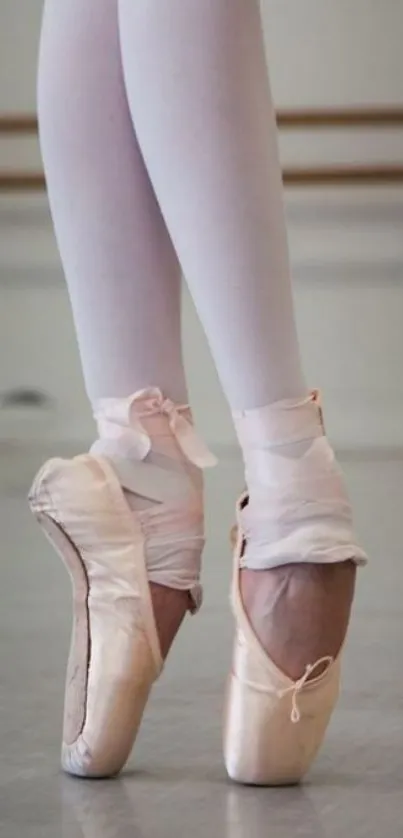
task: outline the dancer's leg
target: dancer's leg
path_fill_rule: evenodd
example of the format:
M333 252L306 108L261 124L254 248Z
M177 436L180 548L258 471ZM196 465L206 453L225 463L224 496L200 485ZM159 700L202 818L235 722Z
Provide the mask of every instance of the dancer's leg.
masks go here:
M153 0L119 0L123 62L129 102L144 158L216 361L224 389L234 411L250 411L289 397L295 403L297 438L313 437L298 403L306 394L298 350L289 271L275 120L267 78L258 2L254 0L170 0L169 4ZM256 570L284 563L284 556L277 561L273 549L254 563L254 541L259 539L252 531L244 564L255 569L243 572L243 592L257 632L277 662L296 678L308 662L324 654L337 654L345 634L354 584L354 564L287 565L267 573ZM274 477L275 459L258 458L241 431L251 510L261 508L262 483L282 479ZM299 480L307 462L300 459L308 446L285 445L280 449ZM287 443L287 430L280 425L272 439L262 417L262 444L278 450L278 442ZM290 562L299 561L293 550ZM338 535L336 524L334 535L336 547ZM260 446L256 437L251 445ZM313 462L314 471L322 466Z
M180 337L180 273L175 255L144 166L130 118L122 76L117 25L117 0L47 0L44 17L39 74L39 116L41 143L53 220L74 313L87 389L92 402L100 398L126 396L152 384L160 386L166 396L180 403L187 401Z
M45 7L39 66L39 116L41 141L53 220L72 303L87 388L98 424L99 436L89 455L69 462L56 460L45 466L32 487L31 506L63 555L75 580L75 627L70 676L67 683L64 765L72 773L96 775L113 773L121 767L131 746L151 684L187 610L197 604L203 535L202 478L198 467L207 461L193 430L189 410L176 408L187 403L180 334L180 273L178 263L142 159L128 109L121 65L116 0L48 0ZM150 616L150 586L155 618Z
M120 0L121 37L128 96L142 151L206 333L231 407L240 409L261 406L281 398L299 396L305 392L294 321L274 115L270 100L261 37L258 7L255 0L212 0L162 3L157 0Z
M246 543L234 579L234 602L237 625L234 661L228 696L225 755L229 774L242 782L277 783L299 780L311 763L325 731L337 693L339 661L330 666L322 679L305 690L305 681L320 674L320 667L337 657L347 629L355 577L354 561L364 558L352 535L349 504L329 445L323 435L318 405L307 394L301 370L295 326L288 262L275 119L267 81L258 0L119 0L122 52L126 86L134 124L147 168L208 338L226 395L232 408L244 459L249 503L241 518ZM290 723L301 719L299 700L303 706L303 727Z
M71 299L88 393L95 410L100 399L129 396L139 390L152 386L159 387L166 396L182 404L188 402L181 348L180 319L180 270L141 156L131 121L123 82L117 22L117 4L108 0L48 0L44 15L39 72L39 118L41 143L53 221ZM162 639L164 647L172 638L170 630ZM166 596L166 592L156 591L155 596Z

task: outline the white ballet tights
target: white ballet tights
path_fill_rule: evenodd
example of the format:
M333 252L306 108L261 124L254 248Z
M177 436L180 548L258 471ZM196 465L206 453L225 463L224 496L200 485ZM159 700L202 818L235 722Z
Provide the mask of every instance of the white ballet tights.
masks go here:
M180 287L176 251L207 335L224 389L233 409L247 409L304 393L293 311L274 113L267 80L258 2L248 0L46 0L39 69L39 112L42 146L53 218L74 312L88 391L92 400L109 396L126 396L148 386L158 386L170 399L187 402L180 348ZM122 62L132 119L131 123L122 74Z
M105 397L125 397L151 385L158 385L168 397L180 403L188 401L182 358L180 334L180 268L145 168L128 109L121 64L116 0L46 0L39 60L38 105L41 144L53 221L71 300L88 395L92 402Z
M180 339L180 262L208 339L224 390L234 412L259 409L283 399L300 399L306 395L295 327L284 218L275 119L266 70L258 0L46 0L41 44L38 100L41 140L53 220L70 293L88 393L94 405L103 399L125 399L133 392L156 386L172 402L187 403ZM179 456L174 445L169 456L168 471ZM156 446L151 433L151 454Z

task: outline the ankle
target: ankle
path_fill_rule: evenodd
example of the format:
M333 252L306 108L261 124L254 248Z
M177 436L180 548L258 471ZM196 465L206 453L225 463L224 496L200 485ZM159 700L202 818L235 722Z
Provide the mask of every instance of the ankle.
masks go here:
M165 399L159 389L151 388L126 399L104 399L94 407L99 431L99 439L92 448L93 453L108 457L112 462L130 507L140 524L143 535L147 569L150 582L169 588L192 593L194 611L199 606L201 599L200 578L201 562L204 540L203 478L201 469L214 464L214 459L195 432L189 406L177 406Z
M246 504L239 516L246 543L241 566L253 569L267 569L292 563L307 562L325 564L353 559L358 563L365 563L365 553L358 547L353 531L351 509L343 479L332 449L324 433L322 413L317 392L307 398L297 401L288 400L234 416L239 440L242 446L248 495Z

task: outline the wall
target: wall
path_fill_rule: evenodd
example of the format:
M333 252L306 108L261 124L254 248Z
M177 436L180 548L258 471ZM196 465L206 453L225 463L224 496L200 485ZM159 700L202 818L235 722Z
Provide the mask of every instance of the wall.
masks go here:
M299 330L309 380L324 389L331 433L340 446L403 445L403 235L403 189L287 191L287 210ZM0 394L17 385L39 387L53 397L47 408L26 410L0 409L0 439L77 439L91 435L91 424L82 384L68 304L45 201L41 196L0 196ZM277 106L326 106L393 103L403 105L401 34L403 22L403 4L398 0L303 0L263 0L263 12L274 94ZM0 11L0 110L32 111L35 105L35 64L42 3L37 0L2 0ZM402 160L402 132L358 132L300 133L281 137L281 150L284 163ZM229 444L233 439L229 417L197 319L185 291L184 341L194 400L203 431L214 444ZM40 160L35 142L14 140L0 141L0 165L35 164Z

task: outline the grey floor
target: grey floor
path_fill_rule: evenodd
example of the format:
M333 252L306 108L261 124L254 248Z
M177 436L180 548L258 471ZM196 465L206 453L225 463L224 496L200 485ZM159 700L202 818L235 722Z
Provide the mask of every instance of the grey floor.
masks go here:
M0 838L160 838L173 836L247 838L303 836L307 838L397 838L403 831L403 601L402 582L403 462L396 458L349 458L345 466L355 504L357 525L373 561L361 574L354 619L345 660L344 693L321 754L303 788L271 790L234 787L227 781L221 760L220 725L224 681L230 655L231 623L228 606L230 563L227 538L233 496L241 485L239 466L230 462L219 467L209 485L209 544L205 568L205 606L200 617L188 620L151 702L135 750L125 773L116 782L78 782L59 774L58 758L65 660L69 631L69 585L63 569L33 524L23 499L23 489L37 457L35 452L16 468L12 459L4 457L0 512L2 554L0 571Z

